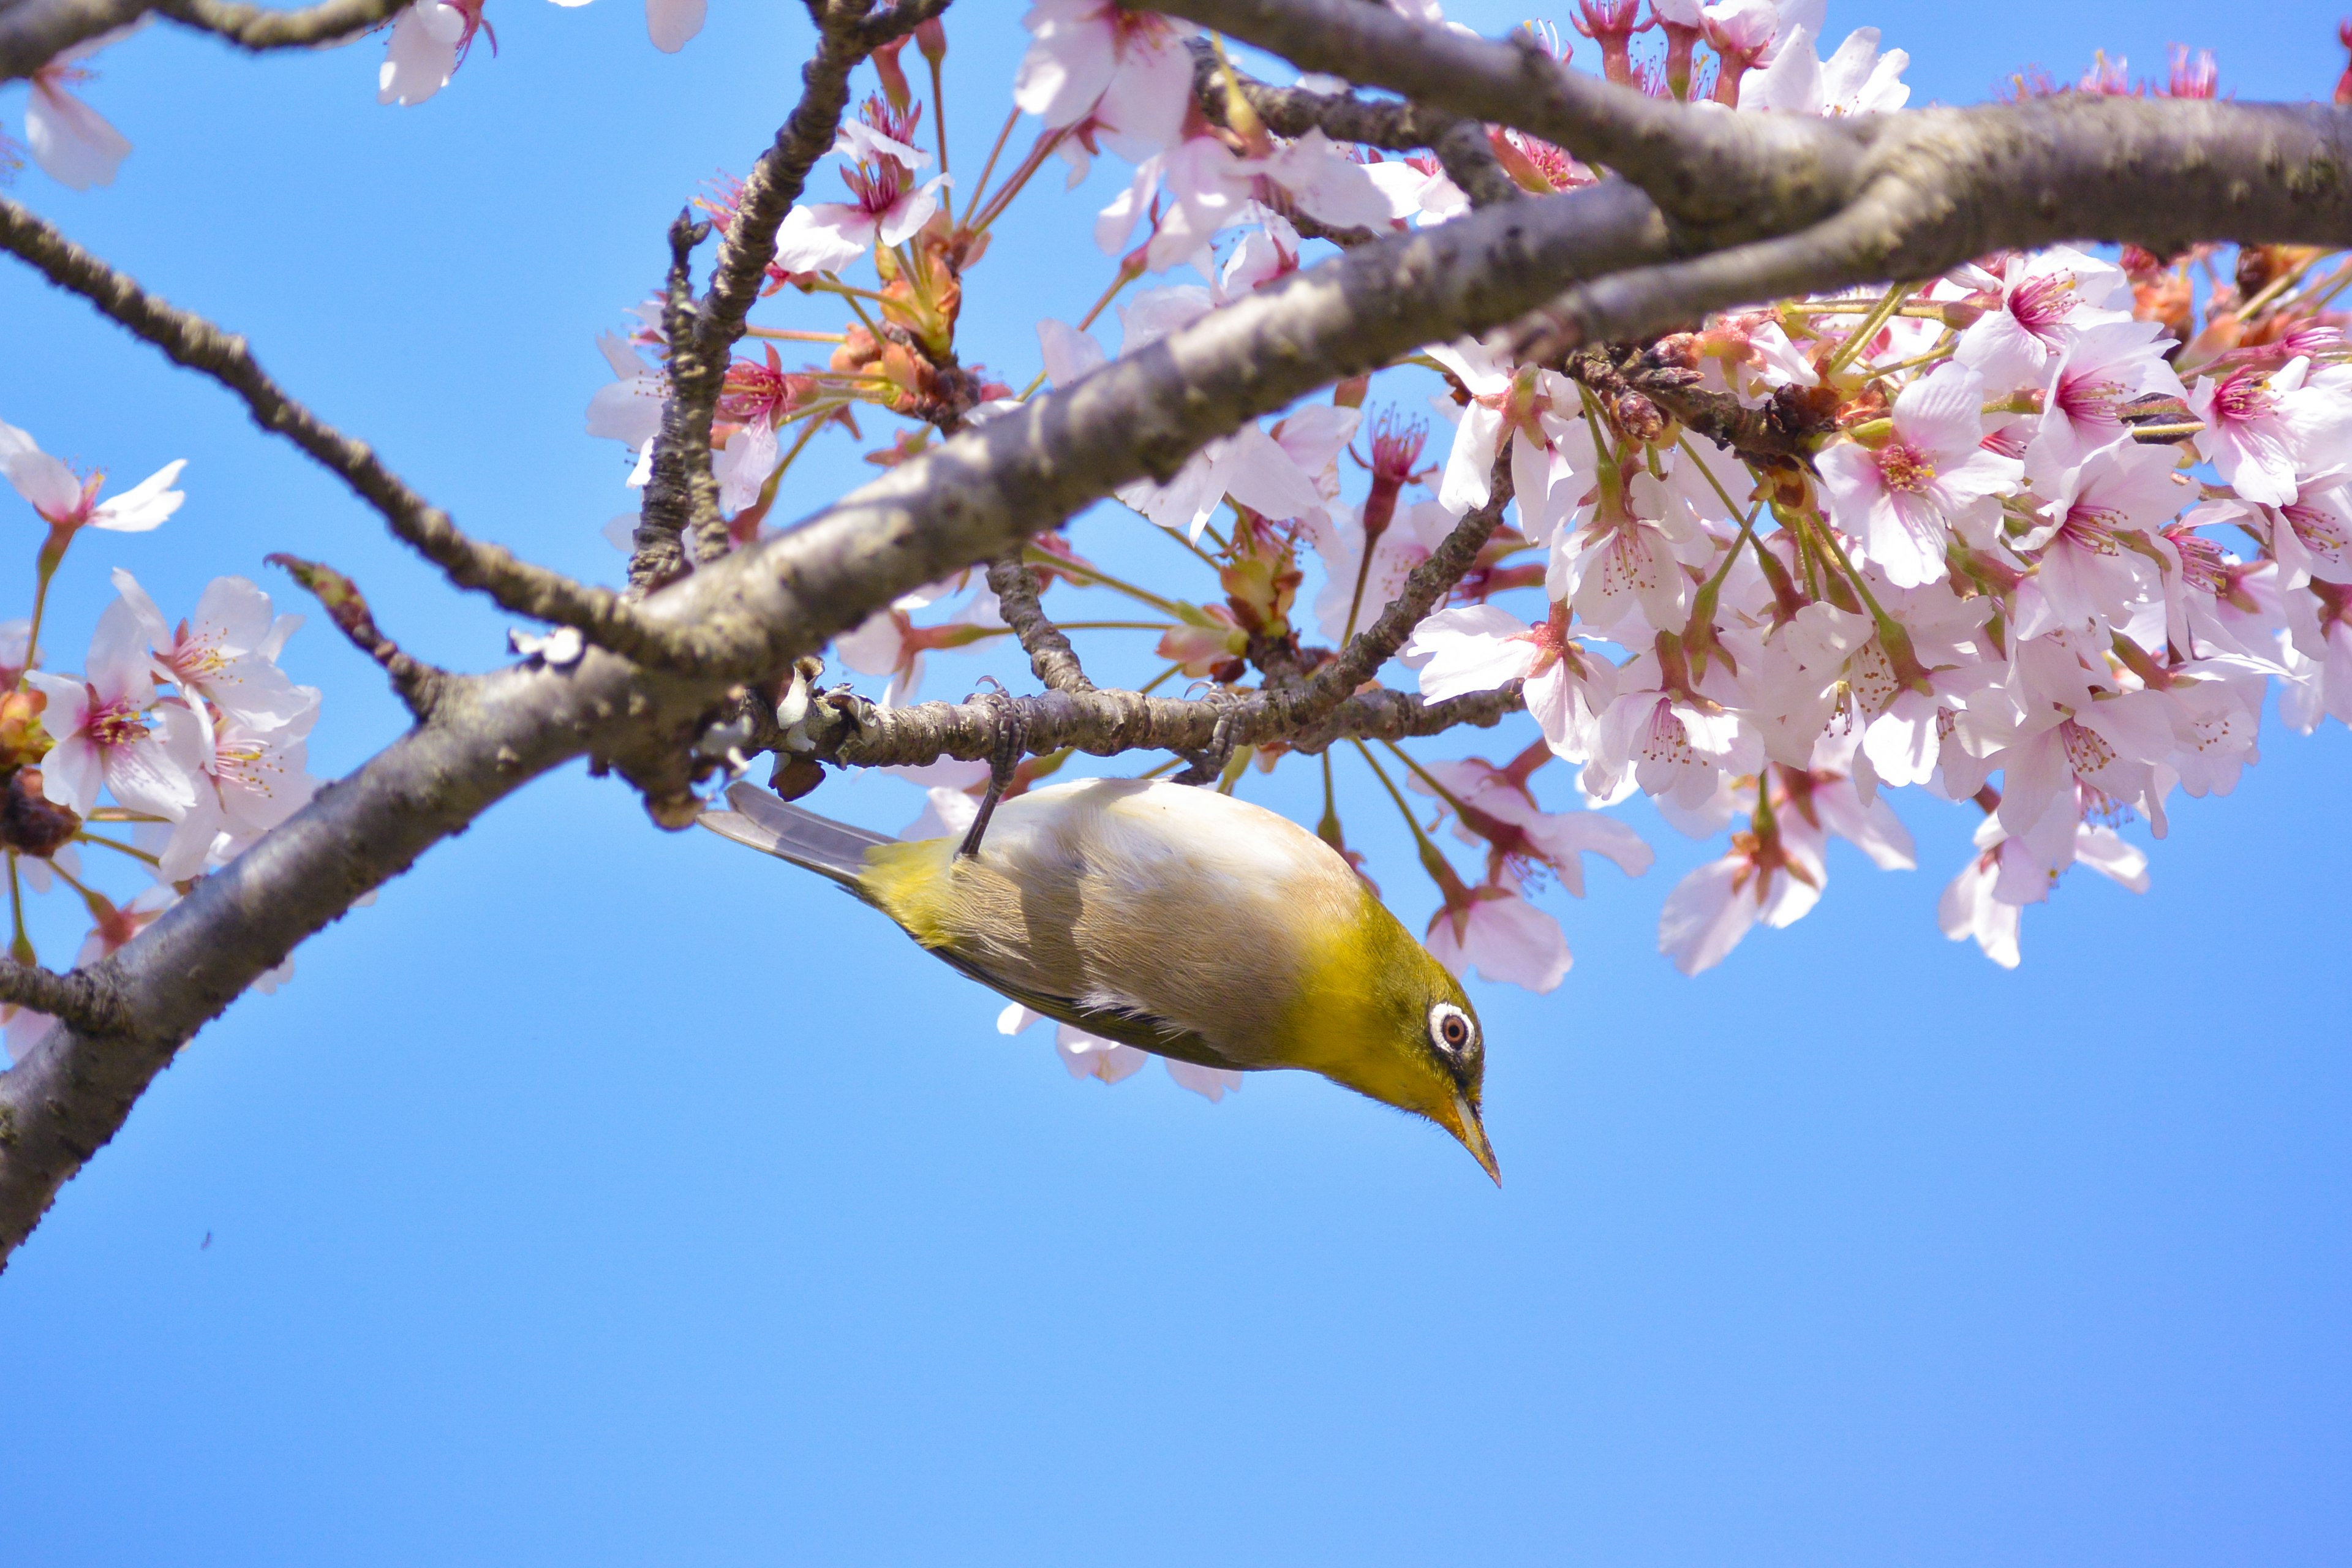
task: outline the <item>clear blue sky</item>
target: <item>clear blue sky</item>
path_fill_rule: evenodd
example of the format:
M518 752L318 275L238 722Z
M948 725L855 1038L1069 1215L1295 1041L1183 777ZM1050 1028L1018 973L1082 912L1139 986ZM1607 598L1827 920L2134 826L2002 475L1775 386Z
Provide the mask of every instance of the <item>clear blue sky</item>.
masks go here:
M625 791L572 770L530 789L302 951L289 988L243 1001L184 1053L0 1279L0 1560L28 1564L1183 1563L2325 1563L2352 1551L2352 1080L2342 995L2352 742L2336 726L2307 741L2276 728L2233 799L2181 803L2143 899L2080 874L2026 918L2024 968L2005 974L1933 925L1974 815L1906 802L1924 868L1885 875L1841 852L1821 909L1692 983L1654 952L1658 901L1706 852L1637 815L1663 858L1639 882L1597 868L1582 904L1552 896L1579 962L1554 996L1483 987L1500 1193L1442 1135L1309 1078L1266 1076L1213 1108L1152 1071L1116 1089L1068 1080L1042 1037L997 1038L993 1001L828 890L708 837L657 834ZM165 294L251 334L271 369L478 531L570 570L610 575L623 459L580 434L582 405L605 374L589 342L657 275L663 223L705 175L745 167L792 100L804 32L796 5L719 4L683 56L656 56L627 1L497 0L501 45L417 110L373 103L376 47L253 63L163 27L106 54L92 98L139 145L115 189L73 197L27 170L17 193ZM470 668L499 658L502 620L446 593L332 483L249 429L232 403L29 279L0 268L0 415L129 479L186 456L188 506L160 532L76 556L58 613L70 651L122 563L180 614L208 577L290 549L350 571L413 648ZM2331 11L2313 5L1837 4L1831 31L1872 22L1912 55L1916 96L1966 102L2029 61L2071 77L2100 45L2151 69L2174 38L2219 49L2225 85L2250 98L2326 95L2341 67ZM1105 277L1076 207L1039 204L975 279L970 342L1018 382L1035 366L1027 310L1076 315ZM371 668L313 627L287 662L329 692L316 767L348 770L401 727ZM1020 37L1005 0L968 0L952 21L963 156L1001 115ZM1412 920L1428 908L1394 834L1359 789L1350 820ZM820 799L887 828L914 815L913 792L880 780ZM1109 518L1079 525L1080 547L1145 568L1166 548ZM846 456L808 467L812 505L861 472ZM981 665L940 660L931 690L958 695ZM1303 769L1258 797L1304 809ZM25 592L30 526L0 592Z

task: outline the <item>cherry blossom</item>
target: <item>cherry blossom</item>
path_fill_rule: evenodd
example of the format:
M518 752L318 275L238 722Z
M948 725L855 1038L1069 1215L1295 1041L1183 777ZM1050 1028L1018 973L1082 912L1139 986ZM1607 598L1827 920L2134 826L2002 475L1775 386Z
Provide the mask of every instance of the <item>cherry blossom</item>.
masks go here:
M778 230L774 262L789 273L837 272L865 256L876 244L901 246L921 229L940 205L940 192L952 184L945 174L916 185L915 172L931 163L930 155L908 145L904 137L911 133L920 106L904 117L872 99L864 109L865 123L845 125L835 149L854 160L840 171L855 199L849 203L819 203L793 206Z
M2167 449L2141 447L2126 435L2058 472L2036 474L2036 492L2048 495L2042 525L2012 542L2021 554L2039 553L2030 589L2057 624L2079 627L2087 624L2121 626L2130 618L2132 606L2156 597L2161 566L2147 545L2129 542L2127 534L2146 539L2177 513L2189 490L2174 482L2174 460ZM2048 627L2044 616L2021 609L2018 635L2033 637Z
M1458 889L1431 920L1424 941L1430 953L1458 976L1474 968L1488 982L1515 984L1541 994L1557 989L1572 966L1572 956L1559 921L1527 901L1513 873L1506 867L1483 885Z
M2186 390L2158 349L2164 334L2159 323L2128 320L2091 326L2075 332L2056 361L2032 439L2033 454L2042 463L2062 467L2126 434L2117 413L2121 404L2135 396L2156 394L2186 398Z
M274 616L269 596L243 577L219 577L207 586L192 618L173 630L152 599L127 571L117 567L110 578L155 656L154 673L205 698L238 725L256 731L273 731L299 721L305 729L315 717L320 695L317 689L295 686L274 663L277 651L302 617Z
M1843 531L1862 537L1868 558L1897 586L1909 587L1937 581L1946 574L1946 548L1953 528L1980 540L1988 534L1998 508L1994 497L2016 488L2022 475L2021 461L1981 449L1983 383L1974 371L1948 363L1906 386L1894 403L1890 434L1875 448L1853 441L1831 446L1817 459L1832 521Z
M46 798L87 818L102 785L132 809L177 819L196 805L194 779L203 742L199 721L184 706L157 706L142 627L132 606L120 598L100 616L81 680L33 669L24 678L47 700L42 721L55 742L41 764Z
M1988 818L1976 831L1977 854L1942 894L1938 910L1939 926L1951 941L1973 939L1988 958L2003 968L2016 968L2021 959L2019 942L2021 912L2025 904L2045 900L2061 870L2037 858L2026 845L2005 835L1997 818ZM2066 863L2081 862L2136 893L2147 890L2147 857L2104 825L2078 823Z
M482 16L483 0L416 0L396 16L379 73L378 103L414 106L427 100L449 81L467 53L478 31L490 37L495 51L496 36Z
M1818 58L1815 34L1804 26L1789 28L1769 66L1743 76L1738 86L1738 108L1820 115L1844 115L1893 111L1907 103L1910 89L1898 79L1910 57L1900 48L1879 54L1879 29L1866 26L1851 33L1826 63Z
M1575 474L1592 471L1591 431L1580 416L1580 405L1573 385L1557 373L1528 366L1507 373L1483 345L1466 339L1457 344L1434 346L1425 351L1455 376L1471 396L1461 413L1439 490L1439 502L1456 515L1486 503L1491 495L1491 471L1506 438L1510 440L1514 491L1523 520L1522 532L1545 538L1553 521L1550 497L1554 487Z
M1533 869L1549 870L1572 896L1584 897L1582 858L1587 853L1607 857L1629 876L1642 876L1654 860L1654 853L1628 825L1613 817L1588 811L1549 813L1537 805L1523 776L1478 759L1428 763L1426 780L1417 774L1408 782L1419 793L1434 795L1442 788L1455 809L1454 833L1463 842L1486 846L1490 870L1505 865L1523 879Z
M1193 31L1190 26L1156 14L1124 10L1115 0L1035 0L1022 23L1034 37L1015 77L1014 101L1023 111L1040 117L1049 129L1074 124L1108 99L1121 105L1121 124L1127 134L1155 147L1174 143L1192 100L1192 65L1183 41Z
M1432 701L1498 687L1510 679L1523 679L1526 704L1555 753L1580 763L1591 755L1591 730L1614 696L1618 672L1603 658L1591 657L1568 632L1564 606L1556 605L1549 620L1529 626L1498 606L1485 605L1440 611L1424 619L1400 650L1400 660L1418 672L1420 691Z
M1989 288L1977 298L1988 298L1992 308L1961 333L1955 358L1979 374L1985 386L1997 393L2046 384L2050 368L2083 330L2131 321L2129 284L2119 268L2063 246L2012 260L1998 279L1967 268Z
M25 119L26 144L43 171L70 189L82 190L110 184L122 160L131 152L131 144L115 127L68 89L90 78L91 73L80 63L133 29L123 27L66 48L32 73Z
M69 531L87 526L115 531L137 532L153 530L178 510L185 495L171 488L186 463L175 459L131 489L100 501L98 494L105 478L102 471L82 480L64 463L42 451L27 433L0 421L0 471L54 530Z

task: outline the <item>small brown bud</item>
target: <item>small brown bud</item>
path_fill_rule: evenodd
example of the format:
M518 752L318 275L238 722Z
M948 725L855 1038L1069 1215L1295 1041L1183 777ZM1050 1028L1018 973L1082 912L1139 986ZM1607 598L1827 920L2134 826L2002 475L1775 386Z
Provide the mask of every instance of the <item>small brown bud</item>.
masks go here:
M1697 335L1688 332L1677 332L1662 337L1646 348L1642 356L1644 364L1654 368L1696 369L1701 360L1701 345Z
M45 858L71 840L81 825L80 818L69 809L48 801L43 794L43 775L39 767L19 767L9 779L5 795L0 796L0 844L21 854Z
M1654 442L1664 435L1666 427L1666 418L1651 399L1638 393L1629 392L1616 398L1611 409L1615 421L1628 436L1643 442Z

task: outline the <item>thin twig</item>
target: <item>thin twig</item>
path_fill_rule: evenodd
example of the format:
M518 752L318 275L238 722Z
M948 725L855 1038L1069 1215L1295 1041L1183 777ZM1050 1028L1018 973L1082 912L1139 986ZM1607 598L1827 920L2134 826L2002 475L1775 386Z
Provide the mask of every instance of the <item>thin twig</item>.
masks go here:
M1030 657L1033 671L1048 689L1082 692L1097 689L1086 674L1069 639L1043 610L1037 577L1024 563L1024 545L1017 545L990 562L987 579L990 589L996 595L1001 613Z
M244 339L147 292L136 281L71 242L50 225L15 202L0 196L0 247L18 255L58 287L74 293L180 364L209 375L243 400L257 426L287 438L335 474L383 517L394 534L434 563L457 585L483 593L517 615L577 626L592 640L646 661L660 662L667 640L608 589L585 585L547 569L521 562L502 547L472 540L384 466L367 445L346 437L286 394L253 358Z
M281 552L266 556L267 563L282 567L317 598L333 623L353 644L385 669L396 692L420 723L429 719L450 679L446 671L409 656L377 627L364 596L352 580L333 568Z

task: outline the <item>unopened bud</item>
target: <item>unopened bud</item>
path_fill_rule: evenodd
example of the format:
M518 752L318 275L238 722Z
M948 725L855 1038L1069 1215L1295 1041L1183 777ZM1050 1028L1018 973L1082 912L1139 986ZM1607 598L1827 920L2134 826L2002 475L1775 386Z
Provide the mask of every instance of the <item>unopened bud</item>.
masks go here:
M942 62L947 52L947 43L942 21L935 16L918 24L913 35L919 52L929 63L936 67Z
M907 36L902 36L876 49L870 57L879 77L886 98L893 109L903 111L909 108L913 100L911 89L898 58L908 39Z
M0 842L13 852L44 859L71 841L82 824L77 814L45 798L43 772L36 766L19 767L8 781L5 795L0 795Z
M1661 338L1644 349L1642 358L1644 364L1656 368L1696 369L1701 362L1701 348L1697 335L1687 332L1676 332Z
M1361 408L1368 395L1370 374L1360 374L1338 382L1333 390L1333 404L1339 407Z
M1612 405L1612 412L1616 423L1628 436L1645 443L1654 442L1664 434L1666 418L1651 399L1641 394L1629 392L1618 397Z

